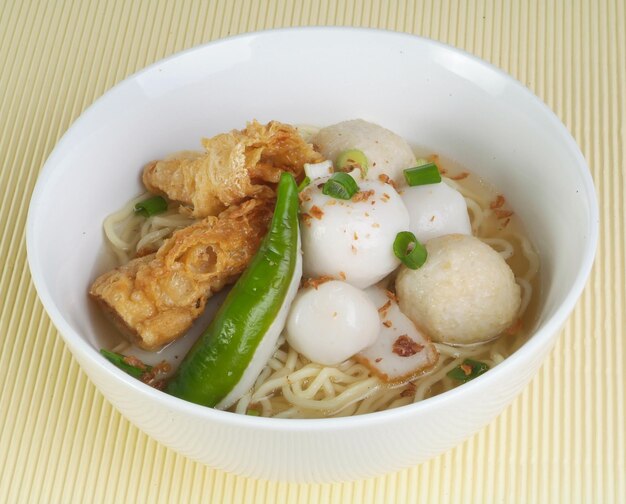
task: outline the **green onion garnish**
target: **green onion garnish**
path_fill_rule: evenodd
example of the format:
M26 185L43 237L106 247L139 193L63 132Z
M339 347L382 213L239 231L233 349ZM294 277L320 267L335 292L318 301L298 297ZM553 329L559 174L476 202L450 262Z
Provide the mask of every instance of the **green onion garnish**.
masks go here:
M394 241L393 250L396 257L402 261L404 265L411 269L417 269L423 265L427 258L427 253L426 249L417 239L414 234L408 231L404 231L398 233Z
M260 416L260 411L256 409L248 409L246 413L246 415L253 416Z
M360 169L364 178L366 176L368 169L368 159L362 151L357 149L351 149L343 152L337 157L336 162L337 170L346 172L356 168Z
M298 186L298 192L300 192L304 190L311 182L311 180L307 175Z
M349 200L353 195L357 193L359 189L357 183L349 174L343 172L339 172L332 175L325 183L322 189L322 193L337 199Z
M148 217L161 213L167 210L168 206L167 201L163 197L159 196L155 196L139 202L135 205L134 210L135 213Z
M469 359L465 359L462 364L453 369L447 373L447 376L453 379L460 381L464 383L477 377L489 370L489 366L485 363Z
M153 368L145 364L143 368L128 363L124 355L109 351L104 349L100 349L100 353L108 360L119 368L135 378L140 378L144 373L148 372Z
M438 166L434 163L428 163L428 164L407 169L404 170L405 179L409 186L417 186L438 183L442 181Z

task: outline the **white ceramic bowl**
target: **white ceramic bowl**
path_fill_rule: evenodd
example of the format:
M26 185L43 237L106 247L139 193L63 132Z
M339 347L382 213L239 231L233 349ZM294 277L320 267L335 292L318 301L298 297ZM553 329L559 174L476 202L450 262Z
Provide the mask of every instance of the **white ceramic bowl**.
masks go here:
M522 389L539 368L581 292L592 265L598 234L598 212L591 176L576 143L552 112L524 86L494 67L452 47L406 34L346 28L308 28L280 30L239 36L191 49L150 66L110 90L84 113L63 137L42 170L32 199L27 226L28 257L34 282L45 308L83 370L118 410L148 435L179 452L214 467L249 476L296 481L323 482L367 477L417 464L451 448L490 422ZM472 382L418 404L358 417L316 420L284 420L242 416L198 406L156 391L121 372L98 354L113 329L98 323L86 294L89 283L100 273L96 260L104 248L101 224L104 217L140 191L139 174L143 163L177 150L198 148L200 138L243 126L250 119L326 125L356 116L384 125L411 141L458 161L497 186L526 224L541 257L541 307L533 335L523 347L503 363Z

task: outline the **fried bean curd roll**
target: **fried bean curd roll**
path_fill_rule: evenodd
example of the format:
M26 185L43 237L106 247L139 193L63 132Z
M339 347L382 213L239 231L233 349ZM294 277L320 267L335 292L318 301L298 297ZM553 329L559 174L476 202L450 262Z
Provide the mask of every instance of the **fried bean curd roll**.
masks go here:
M273 212L274 200L249 200L241 205L231 207L217 217L209 216L196 223L175 232L155 254L133 259L128 263L98 277L89 290L90 296L96 300L126 338L143 349L154 350L182 336L190 327L192 323L203 311L208 298L228 284L233 283L244 270L256 252L267 230Z
M274 121L264 125L252 120L242 131L235 130L202 140L205 153L191 154L187 152L163 160L150 162L143 170L143 183L150 192L163 195L184 205L180 208L196 219L216 215L227 207L239 203L248 198L275 198L275 187L284 171L292 173L298 182L302 179L304 164L321 162L325 159L314 150L312 145L305 142L293 126Z

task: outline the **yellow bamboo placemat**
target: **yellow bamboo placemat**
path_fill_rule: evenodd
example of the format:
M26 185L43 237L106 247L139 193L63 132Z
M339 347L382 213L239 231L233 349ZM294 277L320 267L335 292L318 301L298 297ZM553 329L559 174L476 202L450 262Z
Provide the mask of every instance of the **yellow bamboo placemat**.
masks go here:
M624 208L626 125L626 10L623 0L569 1L426 0L411 2L306 0L170 2L166 1L2 1L0 7L0 261L0 502L443 502L626 502L625 343ZM228 474L187 460L145 436L113 410L82 373L43 310L31 282L26 261L24 230L29 199L41 166L64 131L87 106L116 83L143 66L182 49L233 34L278 27L303 25L346 25L384 28L426 36L467 50L512 74L547 102L574 135L590 165L599 195L602 224L598 257L589 285L545 366L519 399L488 427L456 449L418 467L370 480L328 485L302 485L252 480Z

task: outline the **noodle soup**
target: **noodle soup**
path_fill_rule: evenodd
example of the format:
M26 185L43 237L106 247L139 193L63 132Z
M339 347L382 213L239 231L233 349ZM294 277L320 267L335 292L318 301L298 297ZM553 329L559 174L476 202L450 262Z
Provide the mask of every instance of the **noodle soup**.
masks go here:
M416 148L416 153L435 163L441 173L442 182L462 195L466 205L472 234L497 252L511 269L521 293L521 302L513 323L491 341L465 345L435 342L434 347L439 356L434 364L403 380L385 380L361 359L353 357L331 366L312 361L293 347L282 334L251 388L229 406L228 410L236 413L281 418L313 418L358 415L407 405L444 392L462 384L466 380L453 373L464 370L467 362L475 362L487 369L494 367L520 347L527 339L538 301L538 258L519 219L506 202L506 195L499 194L495 188L460 166ZM175 231L189 229L202 222L190 209L174 204L165 212L145 218L137 214L136 206L150 195L145 193L105 219L104 230L118 265L124 268L133 258L148 256L163 247ZM125 340L111 347L113 351L132 356L161 373L159 379L150 383L162 385L177 369L184 355L188 353L223 301L230 287L226 287L208 300L204 312L185 334L158 351L148 351L131 345ZM381 281L393 297L396 270ZM317 128L306 127L299 130L306 141L317 133ZM185 151L183 161L197 159L200 155ZM382 174L383 181L390 178ZM163 360L168 364L158 366Z
M438 160L444 175L444 182L460 191L466 197L473 233L501 253L514 272L523 294L519 317L520 323L495 341L470 347L461 347L435 343L441 357L436 366L422 375L408 381L389 385L374 376L368 368L353 359L349 359L337 366L324 366L311 362L292 348L282 337L276 350L250 391L229 409L234 412L286 418L310 418L354 415L383 410L413 403L452 389L462 383L447 376L450 371L460 366L465 359L471 358L493 367L515 351L526 341L529 327L533 322L538 290L538 258L524 231L523 225L494 188L478 177L448 161ZM176 209L144 222L133 214L132 210L136 202L145 199L144 194L110 217L105 225L112 244L125 244L112 247L120 265L130 260L123 250L130 250L133 256L143 247L158 248L163 239L179 228L189 224L194 220L179 215ZM187 335L156 353L143 351L122 340L113 350L135 355L148 364L156 364L164 359L174 368L191 346L202 326L208 323L225 295L221 294L212 299L207 312Z

